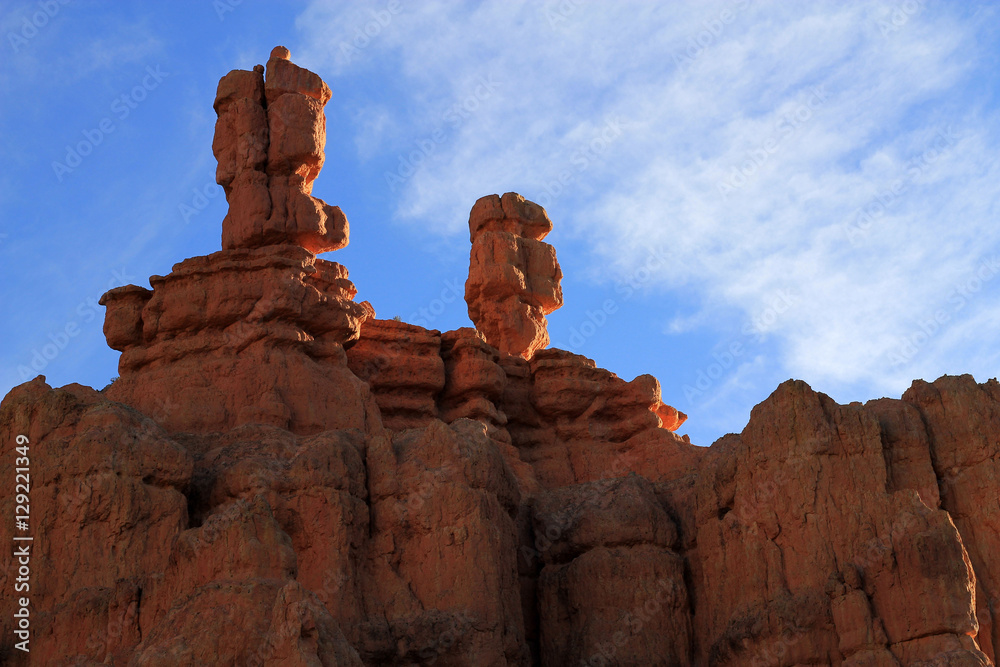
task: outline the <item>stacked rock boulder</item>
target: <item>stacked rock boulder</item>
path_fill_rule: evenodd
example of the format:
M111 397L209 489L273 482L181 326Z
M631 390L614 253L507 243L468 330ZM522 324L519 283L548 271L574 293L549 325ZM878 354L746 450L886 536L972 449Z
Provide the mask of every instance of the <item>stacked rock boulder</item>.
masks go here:
M474 204L469 221L472 246L469 278L465 286L470 318L488 343L504 353L529 358L539 349L546 347L549 341L545 316L562 306L561 273L553 246L542 241L552 229L552 223L544 209L515 193L507 193L502 197L492 195L481 198Z
M349 232L347 219L340 209L311 196L312 186L324 163L325 131L324 107L331 97L331 91L318 75L292 63L288 49L276 47L272 52L265 71L259 64L253 71L234 70L220 81L214 107L218 115L213 150L218 161L217 180L225 190L230 210L223 223L223 248L229 249L288 243L293 243L315 253L337 250L347 245Z
M441 332L376 317L372 305L357 302L345 268L315 255L347 245L347 218L310 193L322 161L327 86L278 47L265 67L232 72L220 81L216 100L218 176L230 203L220 252L183 261L145 287L119 287L105 294L107 343L121 352L119 380L101 392L77 384L53 389L41 377L17 387L0 402L0 442L28 438L31 464L31 567L26 575L10 548L0 552L0 662L13 665L524 666L630 665L908 667L992 665L1000 636L1000 445L1000 383L963 376L916 383L902 397L842 406L798 381L787 381L753 411L744 431L699 448L674 432L687 417L663 402L659 381L646 374L627 382L580 355L547 347L546 316L563 302L554 250L541 241L553 226L544 209L513 193L479 199L470 213L472 249L466 296L474 327ZM31 653L16 650L15 610L20 593L31 597ZM0 476L13 481L16 457L4 456ZM14 516L15 495L3 495L0 512Z

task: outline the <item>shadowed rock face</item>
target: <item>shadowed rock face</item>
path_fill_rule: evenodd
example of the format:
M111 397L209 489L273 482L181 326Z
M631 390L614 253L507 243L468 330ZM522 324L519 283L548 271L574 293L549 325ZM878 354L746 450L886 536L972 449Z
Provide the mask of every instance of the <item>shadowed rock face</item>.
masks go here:
M512 193L479 199L469 218L473 247L467 295L475 327L442 332L376 317L371 304L357 302L345 268L314 255L346 243L346 226L308 191L322 161L322 107L331 92L316 75L293 65L279 46L265 68L232 72L219 83L216 152L230 204L221 252L185 260L149 285L119 287L105 294L107 343L121 352L119 380L102 392L75 384L53 389L40 377L13 389L0 404L0 441L27 438L31 472L30 573L22 575L13 549L0 550L0 588L18 593L0 596L0 663L15 665L442 665L955 666L992 665L1000 635L1000 383L962 376L915 383L902 397L842 406L798 381L787 381L755 409L744 431L700 448L674 433L687 417L663 402L658 381L647 374L627 382L579 355L546 347L544 315L562 303L555 253L541 241L552 225L542 209ZM16 651L15 614L19 594L30 595L31 653ZM0 457L0 476L14 480L18 457ZM17 498L8 492L0 500L0 511L12 516Z

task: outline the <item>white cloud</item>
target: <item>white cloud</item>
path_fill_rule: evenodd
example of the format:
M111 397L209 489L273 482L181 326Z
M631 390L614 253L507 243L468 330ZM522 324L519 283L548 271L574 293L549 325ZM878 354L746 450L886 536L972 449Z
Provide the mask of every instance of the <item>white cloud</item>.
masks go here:
M392 136L397 132L396 123L390 111L383 105L367 105L354 109L351 113L352 120L356 128L355 144L359 157L363 160L367 160L385 148L388 138Z
M409 148L441 126L449 136L398 190L398 215L446 235L462 234L470 203L480 194L515 190L547 206L554 220L589 239L608 280L630 273L652 246L669 248L672 257L655 276L659 287L696 292L705 307L675 320L668 331L681 332L719 315L744 321L767 308L776 291L794 289L801 300L768 328L778 351L768 362L808 381L897 392L922 373L963 372L997 357L994 350L967 347L974 326L1000 319L1000 302L986 289L969 310L959 313L902 368L888 357L922 316L947 300L954 284L998 248L998 119L966 90L977 65L977 29L990 17L918 3L910 14L895 4L713 2L588 4L570 1L543 6L529 2L483 2L472 7L443 2L406 6L351 63L342 62L334 35L346 34L359 16L346 17L334 2L313 2L300 21L307 57L323 72L382 67L398 76L406 109L380 109L359 132L358 151L366 158L379 146L380 127L392 126ZM474 98L483 76L500 83L455 123L446 122L447 113ZM621 135L601 138L609 121L622 124ZM761 362L757 360L738 380L742 387Z

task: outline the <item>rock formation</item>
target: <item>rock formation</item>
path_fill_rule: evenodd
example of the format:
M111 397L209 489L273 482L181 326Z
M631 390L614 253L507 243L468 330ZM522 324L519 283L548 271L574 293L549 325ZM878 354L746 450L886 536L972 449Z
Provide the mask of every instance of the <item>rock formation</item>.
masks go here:
M469 222L472 246L469 278L465 286L470 318L487 342L505 354L523 356L526 360L549 343L545 316L562 306L561 272L552 246L541 241L552 229L552 223L543 208L512 192L502 196L493 195L480 198L472 209Z
M220 81L214 106L218 116L213 151L218 161L217 180L224 190L231 208L223 223L223 249L254 248L264 245L293 243L315 254L344 248L348 242L348 222L341 210L311 196L312 186L323 165L325 140L325 116L322 109L331 97L331 90L317 75L290 62L288 49L276 46L268 61L266 71L259 65L252 71L233 70Z
M222 431L247 423L266 423L306 434L333 428L362 428L375 407L365 386L348 368L343 348L357 342L361 325L372 313L353 301L356 291L345 267L314 255L347 246L348 228L344 213L309 194L324 159L325 123L323 108L332 92L316 74L290 63L288 49L276 47L265 68L232 71L220 80L214 106L218 115L213 150L218 160L217 180L224 188L231 209L223 222L222 251L176 264L169 275L150 277L151 290L132 285L111 290L100 299L107 311L104 330L110 347L122 352L119 378L107 393L110 398L133 406L172 429L201 432Z
M902 397L841 406L800 381L787 381L755 409L744 431L700 448L674 433L686 417L662 401L659 382L646 374L627 383L585 357L546 347L545 316L562 302L555 254L541 239L552 227L544 210L512 193L478 200L469 219L473 244L467 298L475 327L442 332L376 317L372 305L357 302L345 268L314 255L347 244L346 218L309 193L322 161L323 107L331 92L317 76L292 64L279 46L266 68L232 72L219 82L215 151L230 204L220 253L185 260L149 285L119 287L105 294L107 343L121 352L119 380L102 392L77 385L51 389L41 377L13 389L0 404L0 440L28 439L31 475L30 569L9 548L0 557L0 662L13 665L546 665L627 665L909 667L993 665L1000 636L1000 383L962 376L915 383ZM19 595L30 598L30 654L17 650ZM0 474L13 481L17 456L0 458ZM0 510L14 516L15 494L3 494Z

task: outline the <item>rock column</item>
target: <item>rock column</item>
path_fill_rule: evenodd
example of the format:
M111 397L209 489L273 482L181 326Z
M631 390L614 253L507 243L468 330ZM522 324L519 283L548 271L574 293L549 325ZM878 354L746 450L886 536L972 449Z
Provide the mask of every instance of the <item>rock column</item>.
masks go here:
M545 316L562 306L561 273L553 246L541 241L552 230L552 223L542 207L514 193L507 193L502 196L492 195L480 198L472 209L469 222L472 247L470 261L470 274L466 284L466 298L470 318L489 344L506 354L530 359L536 351L548 345L547 321Z

